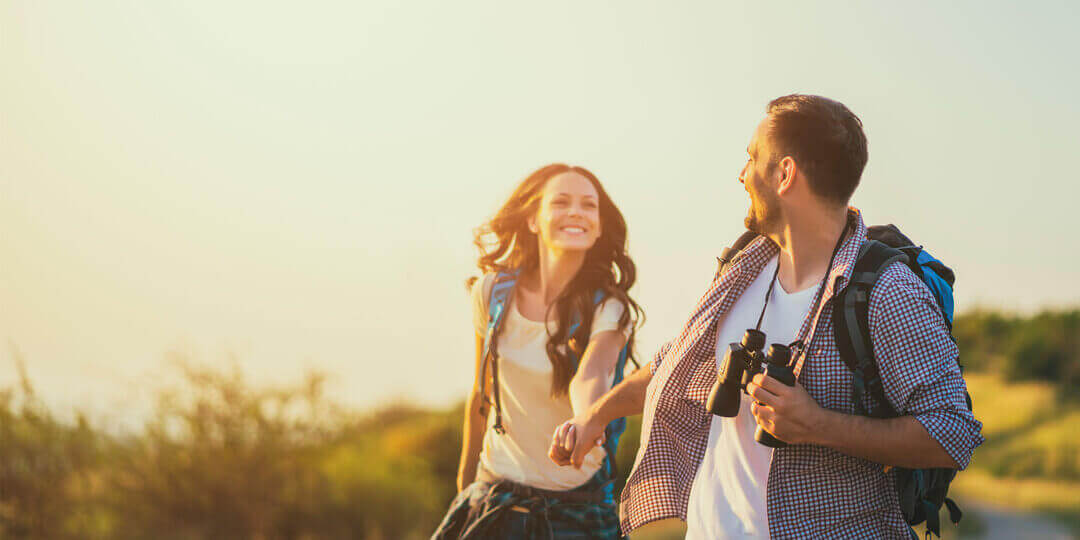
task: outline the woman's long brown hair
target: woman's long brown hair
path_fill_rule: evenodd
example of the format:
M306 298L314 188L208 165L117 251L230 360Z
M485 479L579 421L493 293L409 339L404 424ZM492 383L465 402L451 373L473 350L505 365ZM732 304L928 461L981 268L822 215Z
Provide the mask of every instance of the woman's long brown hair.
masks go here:
M476 230L474 242L480 252L478 266L484 273L519 270L524 274L536 270L539 265L539 237L528 228L528 218L536 215L544 187L550 178L566 172L574 172L588 179L597 191L601 234L594 245L587 251L583 265L548 309L556 312L556 330L548 329L547 354L553 366L552 396L565 395L577 368L567 349L580 359L587 347L595 311L594 296L597 290L603 291L607 299L614 298L625 306L619 321L620 331L630 327L630 336L627 343L628 359L633 359L634 321L643 321L643 310L627 293L636 280L636 268L626 249L627 226L623 217L596 177L585 168L556 163L538 169L521 182L493 218ZM569 334L571 322L581 321L573 335ZM474 277L466 281L470 286L478 279Z

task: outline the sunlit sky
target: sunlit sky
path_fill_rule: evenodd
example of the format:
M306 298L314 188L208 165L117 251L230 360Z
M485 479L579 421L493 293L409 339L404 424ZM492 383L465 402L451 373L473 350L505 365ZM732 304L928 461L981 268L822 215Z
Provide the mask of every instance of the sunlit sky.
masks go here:
M0 339L0 388L15 383L14 350L20 351L40 395L62 412L78 407L103 422L131 423L148 412L154 391L179 379L166 360L170 351L222 366L235 361L254 383L284 384L313 369L329 373L331 397L359 409L402 398L440 407L461 398L472 380L472 341L464 279L476 269L471 230L494 212L516 183L537 166L559 160L595 171L625 215L640 281L633 291L649 317L637 343L644 358L681 326L714 270L716 253L739 234L748 199L736 179L750 135L770 98L793 92L819 93L843 101L864 120L871 159L854 201L870 223L895 223L958 271L958 309L983 306L1022 311L1080 304L1075 234L1080 122L1079 17L1074 3L954 2L348 2L35 2L0 2Z

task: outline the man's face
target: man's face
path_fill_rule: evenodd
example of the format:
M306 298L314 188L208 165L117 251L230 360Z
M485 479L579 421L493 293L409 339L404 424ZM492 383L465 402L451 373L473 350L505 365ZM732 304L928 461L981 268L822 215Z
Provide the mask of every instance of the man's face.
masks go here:
M747 229L761 234L765 234L776 228L780 221L782 214L779 198L776 192L775 165L771 163L773 155L768 136L768 120L767 118L758 125L747 148L748 160L738 178L749 194L751 203L745 222Z

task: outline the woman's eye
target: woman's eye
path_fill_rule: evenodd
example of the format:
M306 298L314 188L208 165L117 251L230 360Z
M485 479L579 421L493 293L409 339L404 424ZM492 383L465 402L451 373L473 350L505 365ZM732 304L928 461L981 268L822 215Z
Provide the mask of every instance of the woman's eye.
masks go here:
M559 200L552 201L551 205L554 206L565 206L566 204L565 200L563 200L559 199Z

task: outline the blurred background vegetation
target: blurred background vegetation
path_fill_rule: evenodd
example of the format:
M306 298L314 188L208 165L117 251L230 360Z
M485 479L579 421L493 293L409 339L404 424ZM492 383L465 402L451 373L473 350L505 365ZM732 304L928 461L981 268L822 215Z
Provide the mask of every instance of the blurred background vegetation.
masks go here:
M61 420L38 399L16 353L21 385L0 390L0 538L230 538L275 539L365 538L378 539L421 538L429 536L455 492L454 481L461 439L462 407L428 411L401 403L364 413L342 409L324 397L324 377L315 374L291 388L254 388L238 370L198 367L189 362L178 362L185 383L159 397L155 414L137 434L117 435L77 414L73 421ZM953 491L961 498L1054 516L1080 534L1080 408L1080 309L1021 316L992 311L973 311L957 318L955 329L977 415L983 422L987 442L978 449L971 467L959 476ZM633 418L618 452L625 476L637 450L640 423ZM978 514L968 521L978 530Z

